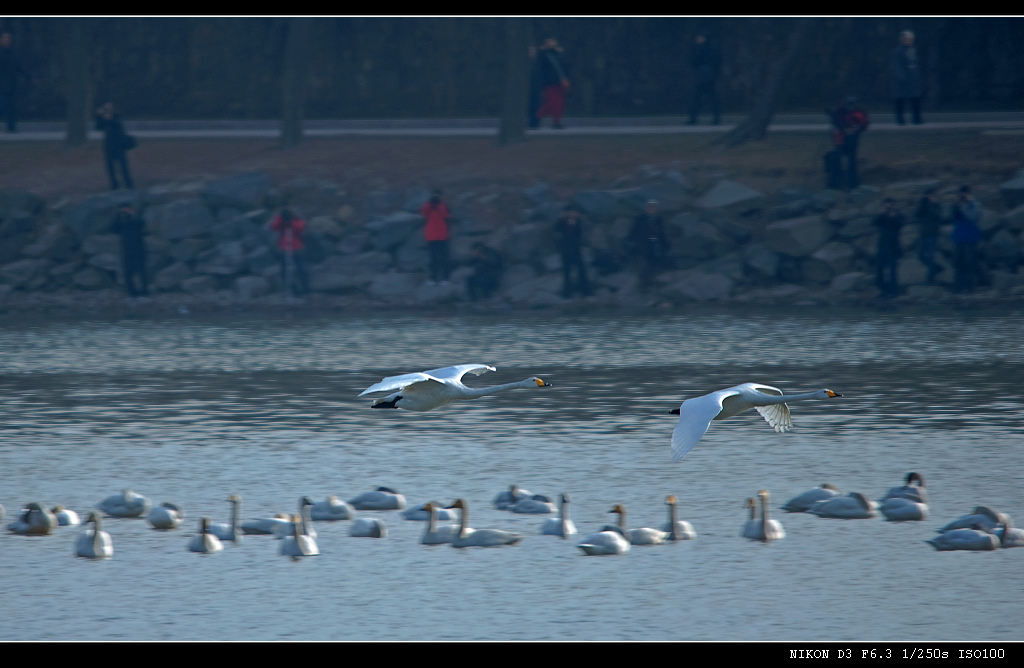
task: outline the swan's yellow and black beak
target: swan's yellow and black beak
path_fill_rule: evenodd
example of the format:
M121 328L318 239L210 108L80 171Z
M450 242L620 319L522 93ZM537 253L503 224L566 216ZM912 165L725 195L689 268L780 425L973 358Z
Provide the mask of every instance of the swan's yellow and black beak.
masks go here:
M552 385L551 384L539 378L535 378L534 380L538 387L549 387Z
M826 394L831 398L842 397L842 395L834 392L835 391L830 390L826 390Z
M681 414L680 413L680 408L678 407L670 411L670 414L677 415Z

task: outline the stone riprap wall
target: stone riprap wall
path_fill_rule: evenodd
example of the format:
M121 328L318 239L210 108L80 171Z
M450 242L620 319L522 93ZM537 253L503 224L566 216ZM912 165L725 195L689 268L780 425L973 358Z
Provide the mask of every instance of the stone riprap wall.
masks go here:
M280 265L269 220L286 203L308 221L306 258L314 300L379 307L413 307L466 301L464 282L472 243L479 241L503 252L507 267L500 291L488 304L527 308L579 302L561 298L560 258L553 244L553 224L567 202L575 203L584 214L587 259L596 291L583 302L601 306L651 307L710 301L761 303L866 303L876 298L873 259L877 237L872 221L884 196L893 197L909 222L902 232L899 277L905 301L941 301L950 297L952 247L947 224L939 244L940 285L926 285L926 268L917 260L912 214L922 193L933 187L948 209L960 184L934 180L861 187L849 193L788 188L767 195L728 178L728 174L689 173L645 165L603 189L557 194L544 182L525 188L495 184L479 191L445 193L455 220L452 226L453 275L449 285L427 285L428 257L418 210L429 194L427 188L350 193L333 183L303 179L277 185L260 173L244 173L221 179L101 194L79 202L48 202L26 191L0 191L0 304L25 305L124 299L120 278L120 238L109 230L115 211L126 201L138 206L147 224L148 270L153 298L185 303L268 304L281 299ZM973 298L1024 299L1022 232L1024 228L1024 169L1014 180L974 190L985 208L981 225L986 281ZM653 288L642 293L625 244L634 217L650 197L662 203L674 266L657 276Z

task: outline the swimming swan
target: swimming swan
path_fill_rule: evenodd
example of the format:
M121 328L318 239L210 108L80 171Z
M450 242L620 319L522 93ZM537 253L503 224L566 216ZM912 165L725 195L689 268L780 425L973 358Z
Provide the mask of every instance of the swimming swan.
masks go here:
M375 518L358 518L353 520L350 530L351 537L364 537L383 538L387 536L387 530L386 526L382 520Z
M446 526L438 527L439 512L441 509L436 502L430 502L423 505L429 514L428 525L420 541L421 544L428 545L435 545L449 543L458 535L460 528L453 526ZM445 508L446 511L450 509Z
M600 532L587 536L578 545L585 555L592 556L615 555L628 553L631 548L630 541L621 528L617 526L607 525ZM608 512L616 512L614 508Z
M819 501L829 499L843 494L840 489L826 482L820 487L808 491L795 497L782 506L782 510L789 512L806 512L810 506Z
M577 533L576 527L569 517L569 509L570 495L563 493L560 498L560 512L558 518L547 518L542 525L541 534L559 536L564 538Z
M306 523L304 517L297 515L292 517L292 535L285 537L282 543L280 550L280 555L296 558L306 556L318 556L320 553L314 538L305 533L305 528Z
M937 551L953 551L958 550L981 551L989 551L999 549L1001 540L995 535L982 530L966 529L954 529L945 532L925 542L930 543Z
M385 397L373 401L372 408L400 408L412 411L428 411L456 401L473 399L509 389L532 387L547 387L551 385L536 376L517 382L481 388L471 388L464 385L461 379L467 372L478 376L488 371L495 371L495 367L482 364L464 364L455 366L388 377L363 391L358 396L379 392L398 391Z
M201 553L208 553L217 552L223 550L222 544L219 538L206 532L209 522L209 518L203 517L200 522L200 532L188 543L188 550L192 552Z
M374 491L364 493L348 501L351 506L357 510L400 510L406 507L405 497L392 488L384 487L379 487Z
M85 523L93 522L94 529L87 529L79 535L76 542L75 555L79 557L98 559L111 557L113 553L111 537L109 533L102 530L100 513L90 512Z
M661 531L651 528L641 528L630 530L626 529L626 507L622 504L617 504L609 512L619 514L618 527L622 532L624 536L628 537L631 545L659 545L666 541L668 537L668 532Z
M525 514L547 514L555 512L556 509L550 498L540 494L530 496L519 501L509 509L514 513Z
M58 522L58 526L72 526L80 524L80 519L77 513L71 510L67 509L62 505L58 505L51 509Z
M673 495L669 495L665 502L668 507L668 520L661 528L669 534L667 540L671 541L688 540L696 538L696 533L690 523L686 521L678 520L677 515L677 497Z
M472 547L492 547L508 545L514 545L522 539L522 535L506 531L493 529L473 529L468 526L469 520L468 506L464 499L458 499L449 507L461 510L460 525L458 531L451 542L452 546L457 548Z
M147 521L154 529L163 530L168 530L178 528L182 523L185 513L177 505L165 502L160 506L153 508L147 516Z
M139 517L151 510L152 504L149 498L136 494L126 487L121 494L111 496L100 503L97 507L111 517L124 518L132 518Z
M354 517L354 510L352 506L341 500L335 495L330 495L325 501L314 503L310 510L312 520L317 521L332 521L349 520Z
M297 516L290 516L290 520L287 524L279 525L275 528L275 538L279 540L287 538L294 535L294 529L293 525L296 517L301 524L300 531L301 535L309 536L313 541L319 536L312 525L311 514L311 509L313 502L307 497L301 497L299 504L299 512Z
M986 506L976 506L970 514L964 515L937 530L938 534L959 529L969 529L980 530L989 533L993 532L999 524L1004 522L1007 516L1003 513L999 513Z
M779 433L788 431L792 426L790 411L785 402L802 400L833 398L843 396L828 389L803 394L785 395L778 388L754 383L747 383L686 400L670 413L681 415L674 430L672 440L672 460L678 461L699 442L714 420L723 420L753 408Z
M226 500L232 504L230 524L222 523L213 523L207 526L207 531L216 536L221 540L235 542L236 545L241 541L243 532L239 530L239 523L241 499L238 495L232 495Z
M244 534L251 535L276 535L281 530L280 528L286 525L290 528L291 521L289 515L284 513L277 513L274 517L249 521L242 524L242 530Z
M920 473L912 472L907 474L905 485L891 488L881 501L893 498L902 498L907 499L916 503L925 504L927 503L926 493L924 487L924 480ZM919 482L917 488L911 484L915 481Z
M10 532L20 535L50 535L58 525L56 517L39 503L31 502L25 506L17 520L6 527Z
M509 490L501 492L496 496L493 502L495 508L499 510L511 510L519 501L533 495L527 490L520 488L517 484L512 484Z
M877 517L878 504L869 500L862 494L857 491L844 496L839 496L814 503L806 512L825 518L846 519L867 519Z
M754 499L750 498L746 500L745 507L751 508L750 518L744 525L741 535L745 538L766 542L785 538L785 532L780 522L776 520L769 519L769 493L765 490L760 490L758 494L761 508L761 517L756 519L756 505Z

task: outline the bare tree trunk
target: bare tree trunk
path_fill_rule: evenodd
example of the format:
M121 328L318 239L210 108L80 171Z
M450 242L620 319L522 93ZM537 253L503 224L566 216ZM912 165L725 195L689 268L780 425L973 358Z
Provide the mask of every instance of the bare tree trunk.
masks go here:
M66 114L66 146L72 148L84 144L87 138L87 123L91 115L88 108L89 96L88 92L89 82L89 55L86 19L70 18L64 20L64 24L65 86L67 107Z
M505 145L524 142L527 117L523 110L529 95L529 67L527 19L521 18L506 18L505 23L506 42L505 65L505 80L504 93L498 138L499 145Z
M715 141L729 147L734 147L752 140L759 140L764 138L769 124L775 112L781 89L796 59L815 20L811 19L798 19L788 39L787 46L781 57L773 64L768 73L763 91L755 101L754 106L749 115L733 129Z
M291 18L285 50L285 58L282 76L282 116L281 145L285 147L297 146L302 141L305 92L311 40L313 33L313 19L305 18Z

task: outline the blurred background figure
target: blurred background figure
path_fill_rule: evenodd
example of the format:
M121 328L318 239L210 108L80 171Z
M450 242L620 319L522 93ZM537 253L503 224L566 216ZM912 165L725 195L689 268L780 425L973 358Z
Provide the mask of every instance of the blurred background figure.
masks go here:
M694 82L692 90L690 116L688 124L693 125L697 123L698 114L702 98L709 98L713 118L712 123L717 126L720 122L720 108L716 88L716 84L721 68L721 55L708 41L706 31L696 34L695 43L690 55L690 63L693 69Z
M447 206L441 199L441 190L435 189L428 200L421 206L420 213L425 218L424 237L428 246L430 260L429 265L430 277L427 285L433 285L439 282L443 285L448 285L449 269L449 223L451 215Z
M652 284L654 275L668 267L668 252L670 248L664 228L663 218L659 211L659 203L651 198L644 206L644 211L635 218L628 238L631 251L638 266L639 283L641 290L647 290Z
M833 152L825 158L826 172L826 186L831 189L853 189L859 185L859 180L857 158L860 136L869 127L868 112L858 102L856 97L851 95L833 109L827 111L832 123L831 135L833 144ZM843 165L845 159L845 172Z
M917 243L919 261L927 268L927 284L934 284L935 276L944 271L935 259L940 228L943 222L942 207L940 203L935 200L934 189L929 189L920 200L914 215L914 221L917 225L919 231Z
M119 184L115 170L119 167L125 188L133 190L133 184L127 159L126 151L135 146L134 142L126 134L119 114L115 112L114 106L110 101L96 110L96 130L104 132L104 157L111 185L111 190L118 190Z
M489 298L499 286L504 269L504 263L501 254L496 250L487 246L480 242L475 242L472 247L472 256L469 261L469 265L474 270L466 279L467 293L470 301Z
M896 122L901 125L905 124L903 112L905 100L910 102L913 124L921 124L921 100L924 90L923 80L917 51L914 45L915 37L913 31L905 30L900 34L900 42L893 51L891 56L890 65Z
M286 293L294 292L296 279L298 280L298 294L303 295L309 293L309 282L304 263L303 243L302 236L306 228L306 221L297 218L290 209L284 208L271 222L271 229L279 234L277 244L281 254L282 278Z
M587 296L591 293L584 260L582 256L583 236L583 225L577 208L570 204L565 207L563 214L555 224L555 233L556 243L562 259L563 283L562 296L567 299L571 298L573 294L577 293L581 296Z
M132 205L124 205L116 213L112 227L113 232L120 235L121 239L123 276L127 292L131 297L148 296L148 287L146 271L145 223ZM134 286L137 277L140 284L138 289Z
M540 107L536 111L536 124L531 127L538 127L541 120L547 116L551 116L555 130L564 128L562 121L566 104L566 95L570 85L561 57L563 50L555 38L547 38L538 52L535 63L538 70L538 77L542 90L542 99Z
M873 221L873 225L878 228L877 252L876 257L876 284L882 297L895 297L898 293L898 282L897 269L900 252L899 236L904 223L904 217L896 208L895 201L890 198L883 199L882 210Z
M0 36L0 115L6 123L7 132L12 133L16 132L18 93L18 80L23 78L27 86L32 81L28 70L24 67L13 48L13 38L11 32L2 32Z
M972 292L979 280L978 245L981 240L980 222L982 215L982 208L972 194L969 186L965 185L960 188L957 201L953 208L953 223L952 238L955 248L955 258L954 263L955 275L954 292Z

